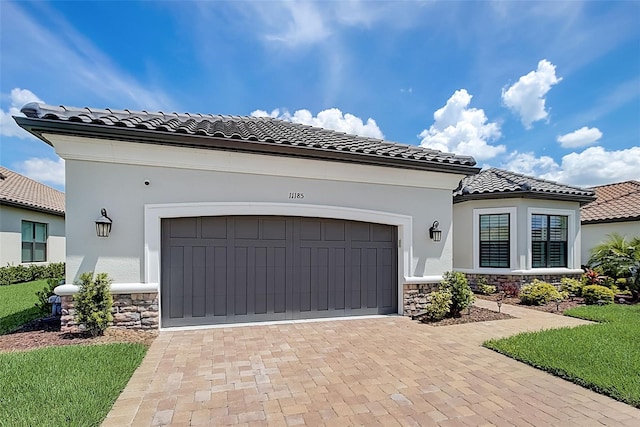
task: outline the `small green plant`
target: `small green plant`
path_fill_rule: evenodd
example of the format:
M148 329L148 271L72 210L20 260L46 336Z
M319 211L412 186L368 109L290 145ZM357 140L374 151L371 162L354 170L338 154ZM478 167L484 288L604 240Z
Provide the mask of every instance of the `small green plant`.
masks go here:
M449 313L452 317L460 317L461 311L470 306L474 302L475 298L473 292L468 283L466 276L460 272L445 272L439 289L447 291L451 294L452 300Z
M93 336L102 335L110 323L113 319L111 311L113 300L110 290L110 285L112 281L106 273L99 273L93 279L93 272L87 272L80 275L79 280L75 282L80 288L79 292L74 296L75 316L75 321L80 324L84 325L87 331Z
M591 305L603 303L608 304L613 302L614 298L614 291L607 287L599 285L588 285L582 288L582 294L587 305Z
M37 308L41 315L45 316L51 314L51 305L48 300L50 296L54 295L54 290L59 284L62 279L58 278L47 278L47 284L44 289L36 292L37 301L34 306Z
M446 290L438 290L440 291L431 292L429 296L429 304L425 307L424 312L425 316L430 320L437 321L443 319L449 312L451 306L452 300L452 296L450 292Z
M523 286L519 296L523 305L543 305L551 301L562 299L562 294L552 285L548 283L534 279L534 281L530 284Z
M476 282L476 284L477 292L483 295L488 295L492 294L496 292L496 287L487 283L487 279L484 277L479 277Z
M569 295L580 296L582 295L582 290L584 283L578 279L572 278L563 277L561 280L561 290Z

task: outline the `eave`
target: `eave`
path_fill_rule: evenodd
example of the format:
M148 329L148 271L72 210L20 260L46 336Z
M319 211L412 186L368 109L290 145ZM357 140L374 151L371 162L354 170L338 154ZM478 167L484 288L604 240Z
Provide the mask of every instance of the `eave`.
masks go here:
M477 174L481 169L477 167L445 162L429 162L399 157L383 156L365 153L357 153L342 151L336 151L311 147L299 147L293 144L275 143L238 139L213 137L180 133L172 133L142 129L135 129L103 125L14 116L18 125L53 147L53 143L46 138L45 134L69 135L148 144L250 153L343 162L368 165L467 175Z

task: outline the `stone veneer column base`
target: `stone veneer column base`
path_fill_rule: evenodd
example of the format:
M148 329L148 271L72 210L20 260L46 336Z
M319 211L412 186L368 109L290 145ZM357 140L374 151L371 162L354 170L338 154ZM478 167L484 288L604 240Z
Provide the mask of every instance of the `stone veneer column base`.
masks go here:
M156 291L152 293L113 294L113 305L112 309L113 321L109 327L121 329L158 329L159 325L158 308L158 295ZM62 332L78 332L83 328L74 321L75 312L73 296L62 296L62 305L61 328Z
M439 289L439 283L426 283L422 284L403 284L403 312L405 316L410 316L424 310L424 308L427 304L427 297L430 293Z

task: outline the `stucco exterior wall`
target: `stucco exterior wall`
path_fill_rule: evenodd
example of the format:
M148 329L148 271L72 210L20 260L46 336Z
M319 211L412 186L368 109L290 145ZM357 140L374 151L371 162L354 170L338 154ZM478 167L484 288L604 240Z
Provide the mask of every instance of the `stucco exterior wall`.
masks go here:
M4 205L0 207L0 266L13 265L17 265L22 264L21 252L22 244L21 224L23 220L48 224L47 257L47 263L65 262L65 219L64 217L16 207Z
M582 239L581 262L582 264L586 264L589 258L591 249L601 243L607 240L609 234L616 233L625 236L629 239L640 236L640 221L629 221L627 222L619 222L596 224L586 224L582 225Z
M570 214L573 219L569 221L569 242L568 269L580 269L580 248L581 236L579 203L561 201L518 198L506 198L502 199L474 200L453 205L454 217L453 243L454 249L454 269L468 273L493 274L510 274L514 272L521 274L556 274L562 272L548 269L531 269L530 249L530 227L529 218L532 211L540 214L544 210L549 210L549 214ZM509 209L515 213L515 230L511 230L512 236L515 240L515 257L512 253L512 263L510 269L500 269L478 268L475 251L477 252L477 236L478 230L474 230L474 209L502 209Z
M69 137L49 136L56 141L56 150L66 161L67 191L67 283L72 283L80 273L88 271L106 272L118 283L146 283L158 277L150 270L149 258L158 258L154 245L160 234L152 212L175 212L181 216L257 214L264 211L307 216L326 216L374 222L371 218L381 218L379 222L399 224L399 284L412 281L427 282L434 280L452 268L453 249L451 192L461 179L461 175L272 156L105 141ZM106 208L114 224L109 238L97 238L93 221L99 216L101 208ZM439 221L442 232L442 242L434 242L429 238L428 230L434 220Z

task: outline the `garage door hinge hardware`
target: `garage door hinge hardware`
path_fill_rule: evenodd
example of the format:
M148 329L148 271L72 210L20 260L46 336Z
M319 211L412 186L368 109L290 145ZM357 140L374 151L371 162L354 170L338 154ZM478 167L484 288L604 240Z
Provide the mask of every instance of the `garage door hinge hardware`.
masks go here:
M398 248L401 248L401 239L399 239L398 242Z

